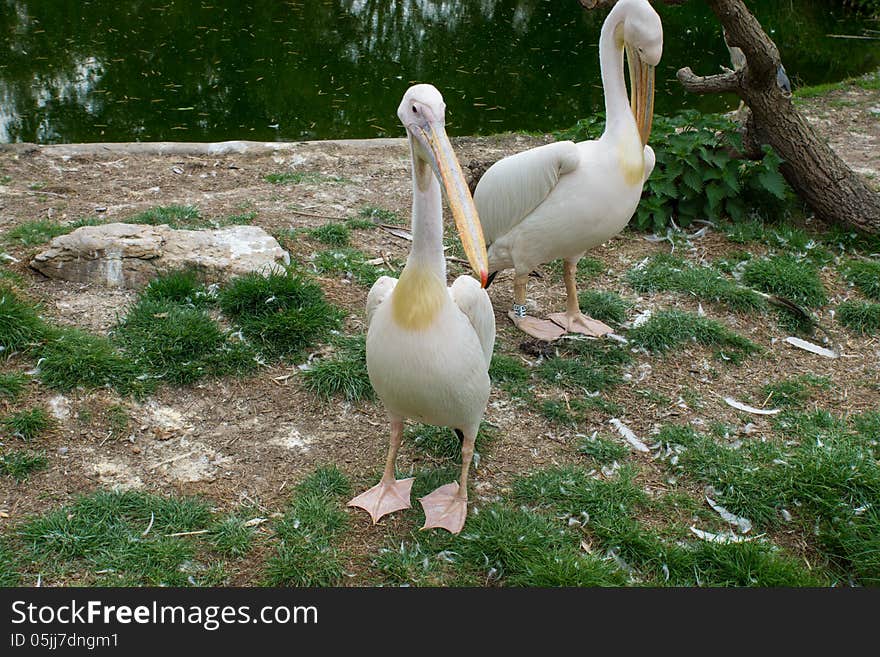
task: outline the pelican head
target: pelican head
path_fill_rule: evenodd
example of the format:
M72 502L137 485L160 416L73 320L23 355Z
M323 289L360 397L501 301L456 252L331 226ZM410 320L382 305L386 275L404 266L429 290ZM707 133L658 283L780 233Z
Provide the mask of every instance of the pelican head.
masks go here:
M641 137L643 145L647 144L651 130L653 114L655 67L659 64L662 54L663 39L662 24L659 16L650 4L645 0L625 0L618 5L625 5L626 14L623 23L623 38L629 67L631 88L631 105Z
M430 84L419 84L408 88L398 108L398 116L406 129L411 147L417 188L416 193L427 193L430 182L429 168L436 177L445 193L465 252L472 269L485 288L488 276L488 257L481 225L469 188L445 130L445 104L439 91Z

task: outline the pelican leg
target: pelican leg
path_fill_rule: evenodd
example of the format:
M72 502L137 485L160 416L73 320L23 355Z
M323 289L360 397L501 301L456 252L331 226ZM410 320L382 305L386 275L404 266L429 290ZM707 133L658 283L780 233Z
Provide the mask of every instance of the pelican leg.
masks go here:
M550 315L550 319L567 332L574 332L596 337L601 337L608 333L613 332L612 328L600 321L591 318L585 315L580 311L576 286L576 277L577 262L564 261L564 278L567 295L567 309L565 313L555 313Z
M414 478L395 480L394 474L396 457L401 443L403 430L403 420L398 418L392 418L390 444L383 476L378 484L348 502L348 506L358 507L367 511L370 515L374 524L383 516L392 512L411 507L410 498L411 489Z
M529 276L528 272L524 274L516 274L514 282L514 302L513 309L507 314L516 327L527 334L540 340L551 341L561 337L565 332L564 328L550 320L542 320L525 314L526 294L526 286Z
M463 432L462 453L462 466L460 478L460 483L453 482L440 487L424 497L419 498L425 513L425 524L422 529L432 528L436 527L445 529L454 534L458 534L464 526L467 513L467 488L469 468L473 457L475 439L478 427L471 427Z

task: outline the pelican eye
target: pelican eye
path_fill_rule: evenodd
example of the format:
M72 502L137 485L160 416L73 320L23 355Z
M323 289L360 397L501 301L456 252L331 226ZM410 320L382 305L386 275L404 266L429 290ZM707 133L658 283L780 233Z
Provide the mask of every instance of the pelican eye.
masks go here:
M417 114L419 113L418 110L417 106L413 105L412 108L413 113Z

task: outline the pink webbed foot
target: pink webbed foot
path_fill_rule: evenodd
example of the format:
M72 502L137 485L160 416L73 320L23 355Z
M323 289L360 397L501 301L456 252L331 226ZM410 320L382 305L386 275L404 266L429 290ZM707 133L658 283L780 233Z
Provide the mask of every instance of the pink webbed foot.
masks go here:
M457 481L440 487L420 500L426 516L425 524L422 529L435 528L443 528L454 534L458 534L464 526L467 513L467 499L459 496L459 485Z
M349 501L348 506L363 508L369 513L374 524L383 516L393 512L411 507L410 499L411 487L415 478L406 479L386 482L380 481L380 483Z
M542 320L528 315L520 317L512 311L507 314L517 328L527 334L538 339L546 341L552 341L564 335L565 329L552 321L548 320Z
M594 337L600 337L613 332L613 329L602 322L591 318L581 313L571 315L567 313L555 313L549 316L551 320L566 332L578 333Z

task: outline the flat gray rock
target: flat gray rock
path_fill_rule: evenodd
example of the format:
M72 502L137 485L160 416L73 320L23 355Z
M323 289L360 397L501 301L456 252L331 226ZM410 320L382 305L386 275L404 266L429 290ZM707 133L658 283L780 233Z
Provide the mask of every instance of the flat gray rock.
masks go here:
M176 270L193 268L214 281L254 271L266 271L289 264L289 255L272 236L256 226L234 226L211 230L175 230L166 225L157 226L120 223L81 227L68 234L54 238L47 249L33 258L29 265L50 278L134 289L145 286L153 277Z

